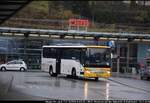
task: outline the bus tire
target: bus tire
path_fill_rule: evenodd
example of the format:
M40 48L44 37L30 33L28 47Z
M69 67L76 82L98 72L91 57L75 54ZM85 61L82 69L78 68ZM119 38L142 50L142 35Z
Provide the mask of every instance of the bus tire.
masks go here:
M53 76L56 77L57 77L58 74L57 73L53 73Z
M49 74L50 76L54 76L53 69L53 67L51 65L49 68Z
M95 77L95 81L98 81L98 77Z
M73 68L71 74L72 78L76 78L76 70L77 69Z

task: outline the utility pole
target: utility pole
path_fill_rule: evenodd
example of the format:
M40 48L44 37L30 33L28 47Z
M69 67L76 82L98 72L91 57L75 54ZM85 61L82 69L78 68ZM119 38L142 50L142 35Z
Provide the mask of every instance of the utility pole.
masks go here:
M128 41L127 46L127 61L126 70L125 74L127 72L128 74L129 68L129 64L130 56L129 52L130 54L130 43Z
M26 63L28 67L28 65L27 58L28 60L27 53L27 49L26 51L27 47L27 44L29 33L24 33L24 60Z
M118 43L117 50L117 75L119 75L120 63L120 45Z

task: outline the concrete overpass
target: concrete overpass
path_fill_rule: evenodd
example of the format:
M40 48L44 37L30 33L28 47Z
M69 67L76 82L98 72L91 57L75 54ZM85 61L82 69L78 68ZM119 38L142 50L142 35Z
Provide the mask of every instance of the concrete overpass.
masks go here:
M138 40L142 41L140 40L149 40L150 38L150 34L143 34L127 33L117 33L101 32L93 32L79 31L67 30L69 31L65 30L56 30L40 29L35 29L19 28L2 27L0 27L0 36L4 36L21 37L25 37L46 38L53 38L66 39L70 38L68 39L93 39L98 40L103 38L108 39L112 39L116 40L123 39L127 39L129 41Z
M33 0L1 0L0 3L0 24L2 24L3 23L15 14L21 9L31 2Z

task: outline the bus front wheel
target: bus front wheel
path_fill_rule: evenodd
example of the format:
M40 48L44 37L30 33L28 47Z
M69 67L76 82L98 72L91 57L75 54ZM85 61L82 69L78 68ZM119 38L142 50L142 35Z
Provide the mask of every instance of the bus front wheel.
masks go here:
M54 76L53 69L50 65L49 72L50 77L51 76Z
M95 81L98 81L98 77L95 77Z
M76 78L76 69L74 67L72 70L72 77L75 78Z

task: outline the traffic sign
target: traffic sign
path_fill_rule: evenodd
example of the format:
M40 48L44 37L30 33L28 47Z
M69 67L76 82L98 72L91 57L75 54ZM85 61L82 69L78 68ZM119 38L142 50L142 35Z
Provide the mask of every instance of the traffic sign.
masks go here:
M89 20L83 19L69 19L69 26L80 26L85 27L89 26Z

